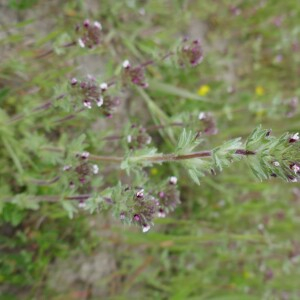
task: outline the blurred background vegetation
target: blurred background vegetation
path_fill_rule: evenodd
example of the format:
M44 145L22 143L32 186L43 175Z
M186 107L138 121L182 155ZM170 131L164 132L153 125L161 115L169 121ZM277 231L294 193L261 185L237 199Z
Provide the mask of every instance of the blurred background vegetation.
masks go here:
M151 179L156 183L173 171L179 178L182 204L168 218L157 220L155 227L146 235L134 227L125 227L108 214L90 215L82 211L71 219L59 203L10 203L5 197L24 193L35 195L60 194L60 185L41 186L23 183L26 178L53 178L53 154L35 153L37 147L55 139L61 146L85 132L91 149L96 153L102 136L117 132L130 120L142 119L146 125L153 123L151 111L137 93L128 94L120 112L109 123L85 110L80 117L61 123L55 121L68 115L56 108L32 113L32 109L59 94L62 86L73 76L92 74L109 79L125 59L140 62L163 56L185 36L201 39L204 49L204 59L200 66L189 70L176 68L172 64L162 63L148 68L149 87L146 91L156 105L170 117L184 112L197 113L201 111L211 112L216 118L218 134L207 137L205 148L210 149L228 139L240 136L245 138L259 123L265 128L272 128L274 134L299 131L300 120L297 99L300 95L300 6L296 0L172 0L155 0L85 1L5 0L0 2L0 193L1 202L0 229L0 299L202 299L226 300L261 299L300 299L300 267L300 188L299 183L288 184L274 179L267 182L258 182L242 160L220 174L203 178L200 186L195 185L178 166L166 164L150 169ZM60 46L75 39L74 26L87 18L101 21L105 35L102 45L90 52L76 47L66 48ZM113 183L124 176L123 171L112 169L103 175ZM118 152L118 143L107 144L103 151L107 153ZM161 143L160 151L171 152L169 143ZM12 123L10 119L19 114L24 114L21 120ZM206 101L197 101L197 96L201 97ZM44 56L49 49L55 50Z

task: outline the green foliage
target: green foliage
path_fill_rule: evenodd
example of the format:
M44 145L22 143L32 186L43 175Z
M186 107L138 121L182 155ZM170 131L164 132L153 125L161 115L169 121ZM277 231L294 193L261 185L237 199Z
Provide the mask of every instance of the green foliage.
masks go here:
M93 4L88 1L51 2L10 0L2 5L0 44L2 51L0 84L0 299L75 299L79 297L95 299L252 299L275 300L299 298L299 182L299 173L295 167L299 163L300 143L291 139L300 128L297 99L300 95L298 69L300 55L298 42L300 9L295 1L211 1L103 1ZM103 96L119 97L120 105L110 116L94 103L91 110L83 106L83 95L70 85L71 78L85 78L88 74L95 76L97 84L104 82L111 84ZM177 64L185 35L201 39L205 50L203 63L194 68L183 68ZM73 28L87 18L100 21L103 27L99 44L92 49L78 47L79 34ZM134 67L149 62L143 69L149 87L145 89L124 82L122 64L127 58ZM89 261L103 253L112 257L115 268ZM64 275L51 286L54 269ZM134 144L127 141L129 135L134 135L143 141ZM105 271L107 275L99 277L94 265ZM144 225L150 225L150 231L143 235ZM176 176L178 185L169 182ZM201 112L210 118L200 119ZM72 276L62 272L71 269ZM261 128L272 128L274 133ZM153 140L144 139L148 134ZM91 153L87 159L81 156ZM250 170L258 179L252 178Z

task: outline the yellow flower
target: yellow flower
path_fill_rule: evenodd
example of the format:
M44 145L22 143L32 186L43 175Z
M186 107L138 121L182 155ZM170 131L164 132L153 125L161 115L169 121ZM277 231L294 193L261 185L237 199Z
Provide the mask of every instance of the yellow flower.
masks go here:
M253 273L249 271L248 273L248 271L244 271L243 275L245 279L250 279L254 277L254 274Z
M198 90L198 92L197 90L198 95L203 96L207 95L210 91L211 90L210 86L206 85L201 85Z
M263 96L265 93L265 89L261 86L256 86L255 90L255 94L258 96Z
M150 172L152 176L153 174L154 176L158 174L158 169L156 168L151 168Z

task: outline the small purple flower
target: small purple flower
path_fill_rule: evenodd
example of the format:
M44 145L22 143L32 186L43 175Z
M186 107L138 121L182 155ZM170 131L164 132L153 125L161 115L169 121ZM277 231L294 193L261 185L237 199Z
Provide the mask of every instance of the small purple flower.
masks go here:
M290 169L296 174L300 171L300 166L298 164L294 163L290 165Z
M85 151L81 154L81 158L83 159L87 159L89 157L90 153L86 151Z
M166 196L164 192L162 190L161 193L160 191L158 195L159 197L160 198L164 198Z
M124 220L126 216L125 213L126 212L121 212L120 215L120 220Z
M189 44L185 44L181 49L179 55L179 61L180 65L184 65L188 64L193 67L201 63L203 59L203 51L202 46L199 40L194 40Z
M72 78L70 82L72 86L75 86L78 82L78 80L76 78Z
M124 72L123 77L125 82L129 81L134 84L143 88L147 88L148 87L148 83L145 80L145 74L144 67L141 65L135 66L137 67L132 67L128 60L125 60L122 65Z
M139 215L137 214L136 213L133 217L133 219L134 221L139 222L141 219Z
M83 25L86 29L87 28L90 26L90 22L87 18L83 23Z
M136 197L140 199L143 199L144 197L144 189L142 189L136 193Z
M69 187L72 189L76 188L75 187L75 185L73 181L70 181L69 183Z
M89 20L85 20L82 25L83 26L78 26L76 27L76 31L80 34L80 38L78 39L78 43L80 47L85 48L85 47L90 48L92 48L100 43L101 33L102 27L100 23L96 21L94 22L92 26L91 27L91 23Z
M87 100L86 98L83 102L83 104L86 108L91 109L92 108L92 104L91 101Z

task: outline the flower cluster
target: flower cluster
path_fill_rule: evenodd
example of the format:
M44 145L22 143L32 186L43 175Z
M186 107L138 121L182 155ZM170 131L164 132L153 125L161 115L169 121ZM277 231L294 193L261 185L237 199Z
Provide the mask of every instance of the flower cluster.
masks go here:
M298 160L299 161L294 161L290 163L289 167L293 174L288 176L288 180L292 182L299 182L300 180L300 161ZM289 144L295 144L295 143L299 144L299 134L298 132L290 136L289 140ZM298 152L299 152L300 148L299 146Z
M70 189L74 189L76 188L80 190L84 190L89 189L89 184L91 180L91 178L99 173L99 169L98 165L90 163L89 161L89 152L83 152L80 154L76 154L76 163L72 165L67 165L63 166L63 171L67 176L69 184Z
M283 172L285 179L290 182L298 182L300 179L300 162L298 157L297 159L297 153L299 153L300 148L297 148L297 147L299 143L299 133L295 133L295 134L290 135L286 141L287 145L285 146L287 155L283 157L282 161L280 162L276 160L275 160L271 163L280 171L278 172ZM279 173L274 171L271 175L273 177L278 177L276 176L280 174L276 174L274 173ZM296 151L296 153L294 152L292 151ZM293 157L292 161L291 157Z
M214 135L218 133L218 130L215 119L212 114L213 113L207 112L208 113L202 112L200 112L198 118L199 120L202 124L204 128L204 133L208 135Z
M135 125L132 125L130 129L129 133L126 137L126 141L130 149L134 150L135 149L141 149L146 146L150 144L152 139L150 135L149 135L144 127Z
M90 109L94 106L101 108L101 112L107 117L111 117L115 109L120 103L119 97L114 97L106 94L108 88L108 84L104 82L105 83L98 84L95 78L89 75L83 80L79 82L76 78L72 78L70 83L73 88L76 89L75 96L79 96L80 100L82 104L85 108Z
M203 49L201 44L199 40L194 40L191 42L189 44L187 40L185 40L183 45L178 54L179 56L179 65L184 66L188 65L193 67L196 66L202 62L203 58Z
M143 65L139 65L134 67L133 68L128 60L125 60L122 65L123 69L123 76L122 74L124 84L130 82L135 85L139 86L143 88L147 88L148 87L148 83L146 82L145 75L145 69Z
M120 213L120 219L129 221L141 227L143 232L148 232L153 224L153 220L155 217L164 218L169 212L173 211L180 202L179 193L176 186L177 182L177 178L173 176L165 183L163 188L158 192L146 192L143 188L139 188L132 194L131 205L127 205L127 210ZM129 188L125 192L132 192Z
M101 39L101 35L102 27L100 23L96 21L92 23L88 20L85 20L81 26L76 26L76 31L80 36L79 40L78 38L78 43L80 47L85 48L83 47L92 48L100 43Z

